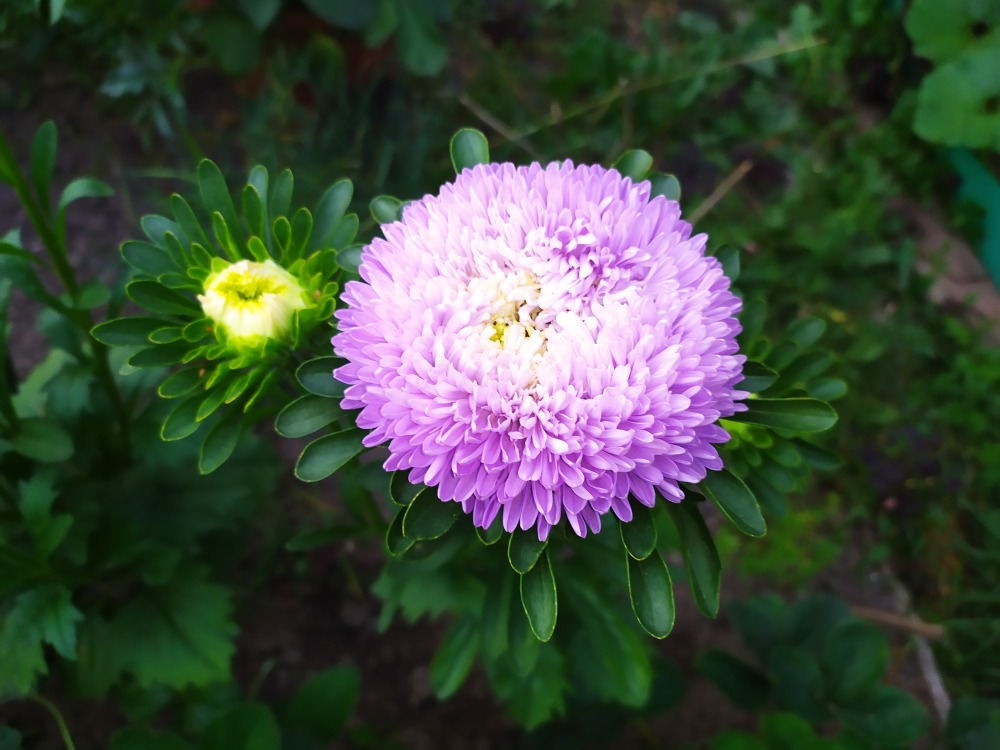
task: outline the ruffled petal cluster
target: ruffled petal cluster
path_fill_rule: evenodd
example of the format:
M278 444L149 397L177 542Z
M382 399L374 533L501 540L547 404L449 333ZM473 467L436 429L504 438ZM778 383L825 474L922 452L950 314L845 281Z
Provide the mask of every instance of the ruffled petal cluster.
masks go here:
M579 536L600 530L600 516L611 510L625 523L633 517L628 497L652 507L657 489L670 500L683 498L678 482L696 482L723 466L715 446L730 439L716 421L740 410L743 356L737 353L739 299L731 293L719 261L705 255L706 235L692 236L676 202L650 196L650 182L637 183L601 166L575 166L569 161L547 165L482 164L403 210L402 221L381 227L384 234L363 251L360 273L365 282L346 285L333 349L350 362L334 373L347 387L342 406L357 410L369 446L388 444L387 470L409 470L410 481L436 487L442 501L457 501L485 529L500 512L506 530L536 528L541 540L564 517Z

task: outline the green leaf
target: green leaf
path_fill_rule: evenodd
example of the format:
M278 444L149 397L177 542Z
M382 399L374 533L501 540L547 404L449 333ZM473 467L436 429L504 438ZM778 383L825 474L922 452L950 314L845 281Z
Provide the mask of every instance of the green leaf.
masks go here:
M275 422L275 429L280 435L290 438L299 438L307 436L328 425L345 414L335 399L309 394L289 403L278 415Z
M476 533L481 542L486 546L490 546L498 542L504 532L502 520L502 514L498 513L488 528L484 529L480 527L475 528Z
M71 436L57 423L38 417L31 417L20 420L14 435L9 439L12 449L22 455L35 460L48 463L55 463L67 460L74 454L74 448Z
M114 195L113 189L102 181L87 177L83 177L72 180L62 191L57 208L60 219L71 202L85 198L99 198L110 197Z
M771 685L766 675L725 651L713 649L699 654L696 660L697 669L704 675L728 698L739 707L752 712L757 712L763 709L770 701Z
M72 604L70 592L60 584L44 584L18 595L0 628L0 695L30 693L37 674L45 674L47 670L42 649L42 641L51 644L59 654L71 660L76 657L76 625L83 617Z
M765 390L777 380L778 374L758 362L746 361L743 366L743 370L744 380L737 384L738 389L752 393L756 393Z
M259 239L265 238L268 224L262 196L254 185L248 184L243 188L242 197L243 214L251 234ZM266 249L263 257L257 258L255 253L255 259L261 262L267 259Z
M344 217L338 225L330 239L330 245L339 250L346 248L353 243L359 229L360 222L357 214L351 213Z
M11 244L6 242L0 241L0 254L7 255L39 265L47 268L47 265L41 258Z
M754 495L758 502L760 507L777 518L782 518L787 515L788 511L787 501L784 495L776 489L756 471L751 471L744 479L748 487Z
M406 470L398 470L393 472L390 481L389 493L391 501L398 506L405 507L409 505L419 492L426 488L423 484L411 484L408 480Z
M520 590L522 605L532 631L538 640L545 642L551 638L555 629L558 611L558 605L556 583L548 553L545 552L540 563L535 565L529 572L520 576Z
M766 525L756 498L746 484L727 469L719 471L708 471L705 478L699 486L707 496L741 532L753 537L762 537L766 532Z
M353 197L353 183L348 179L341 179L327 189L316 205L312 232L308 246L309 251L333 247L332 242L334 235L348 208Z
M304 0L306 6L322 19L335 26L358 31L364 30L370 26L374 17L374 3L370 0L361 0L357 2L345 3L340 0Z
M212 428L206 436L201 447L199 457L199 472L204 475L211 473L220 467L232 454L236 447L243 429L243 413L238 409L230 409L223 416Z
M743 731L735 730L725 730L713 738L708 750L771 750L755 737Z
M761 733L771 750L840 750L839 744L818 738L810 724L800 717L794 714L785 712L779 712L761 717Z
M427 487L419 492L408 505L403 520L403 533L408 539L419 540L436 539L444 535L452 526L462 513L461 503L439 500L435 488Z
M727 607L728 618L748 648L759 658L762 663L766 663L770 654L773 649L790 641L796 624L793 612L780 597L774 594L765 594L731 602Z
M217 12L207 14L202 26L205 45L214 56L223 72L234 77L244 76L250 73L257 67L261 49L261 37L254 25L244 16L232 13Z
M281 7L281 0L240 0L240 4L243 10L258 31L262 31L268 27L272 23Z
M842 458L831 452L800 439L795 439L793 442L804 463L813 468L823 471L832 471L840 468L843 464Z
M139 369L150 369L161 368L181 363L186 355L192 348L192 344L184 340L169 344L157 345L140 351L130 357L127 361L130 366Z
M281 733L277 722L269 708L261 703L242 703L227 709L214 719L202 736L197 750L278 750L281 746Z
M641 149L628 150L618 158L613 165L612 168L617 170L622 176L631 178L633 183L638 183L645 180L653 164L653 156L646 151Z
M829 402L841 398L847 393L848 387L845 381L838 378L829 377L827 378L820 378L807 384L806 389L810 397Z
M477 617L467 613L453 622L444 636L432 660L430 667L430 684L437 698L442 701L457 692L470 673L479 649L480 637Z
M690 586L697 606L704 615L714 618L718 614L721 579L721 562L713 539L695 502L691 498L679 503L666 502L665 505L679 533L684 560Z
M836 625L828 637L824 646L822 662L830 695L837 703L847 703L857 699L879 682L888 665L889 648L885 638L876 626L866 621L856 618L847 618Z
M207 159L203 159L199 164L198 171L199 190L203 203L209 214L220 213L230 237L240 251L245 249L244 236L229 189L221 172L215 163Z
M57 137L56 128L53 122L49 120L39 127L35 134L31 149L30 170L35 190L43 209L47 211L50 207L49 200L50 183L54 172L57 146Z
M831 428L837 421L837 414L830 405L816 399L802 398L791 398L787 399L750 399L744 402L748 407L747 411L737 413L725 418L731 421L758 425L791 432L804 433L818 432Z
M160 431L161 437L164 441L173 441L185 438L197 431L201 423L196 419L198 411L205 398L205 394L199 393L178 404L166 417Z
M796 358L783 370L779 378L768 390L768 396L779 396L796 385L812 379L821 374L832 364L832 359L826 352L810 352Z
M662 195L669 201L680 201L682 193L679 181L673 174L667 174L655 172L648 176L651 186L650 199Z
M174 373L161 383L157 390L158 394L164 398L177 398L188 394L204 382L205 373L199 365L192 368L184 369Z
M157 732L143 727L131 726L116 732L111 741L110 750L194 750L193 746L174 733L165 731Z
M720 261L724 275L729 278L731 282L735 282L738 278L741 271L740 258L738 250L731 245L725 244L716 249L714 256Z
M844 726L863 740L876 746L894 748L908 747L924 735L929 727L929 719L926 709L917 699L900 689L884 685L876 685L871 691L852 705L839 707L837 714Z
M784 338L796 344L799 349L803 350L815 344L823 335L826 329L827 325L825 321L819 318L813 317L807 318L795 321L789 325L784 334Z
M971 50L995 48L1000 46L1000 8L995 3L964 0L914 0L905 21L905 29L914 42L914 54L927 58L938 64L944 63Z
M0 279L9 281L31 299L43 305L59 312L73 320L73 313L70 308L59 299L47 291L32 264L22 257L9 254L0 254Z
M672 583L668 569L662 557L656 552L642 559L637 559L630 554L626 554L629 594L633 612L644 630L655 638L661 639L669 635L674 625L675 609Z
M390 554L394 556L402 556L414 545L415 541L404 536L403 531L403 523L405 511L399 510L387 529L385 538L386 546Z
M278 176L272 189L269 205L269 215L272 219L272 223L280 217L285 217L289 214L293 194L294 180L292 172L286 167Z
M291 226L291 238L290 257L296 258L303 257L303 251L312 233L313 220L310 212L304 208L299 208L292 217Z
M1000 81L995 72L1000 64L1000 46L968 53L934 70L924 78L917 95L917 105L913 126L914 132L924 140L948 146L1000 150L1000 110L990 104L1000 96Z
M312 359L300 365L296 372L296 378L303 388L313 394L330 398L342 398L346 385L335 379L332 374L334 369L345 364L345 360L338 357L331 356Z
M298 459L295 469L295 474L301 481L312 482L319 481L333 474L352 458L364 450L362 440L367 431L357 428L349 428L320 438L307 445Z
M202 317L202 311L199 303L154 281L140 280L131 282L126 288L126 292L130 299L151 312L169 315L193 316Z
M336 257L338 265L345 270L355 273L359 272L361 262L364 249L364 245L352 245L339 251Z
M313 741L325 745L331 743L341 732L353 713L360 693L361 674L353 665L343 664L321 671L304 684L294 696L283 713L283 724L300 732Z
M489 147L487 139L481 131L471 128L464 128L457 131L453 136L450 143L450 151L452 163L456 174L460 174L464 169L470 169L479 164L488 164L490 160Z
M823 678L819 664L813 656L801 648L780 646L772 651L767 662L767 667L779 705L812 722L824 721L828 717L827 702L825 698Z
M508 651L511 610L515 577L509 570L505 570L491 582L487 590L483 606L483 614L481 618L481 639L484 658L490 661L498 659Z
M376 222L381 225L396 222L401 218L402 202L398 199L392 196L384 195L374 197L369 205L371 215Z
M640 502L631 502L632 520L620 523L620 532L623 543L629 555L637 560L644 560L654 551L657 541L657 534L653 519L651 510Z
M542 553L546 549L547 542L538 539L537 529L533 528L526 530L516 529L512 532L508 545L508 559L512 568L521 575L530 571L534 566Z
M109 346L149 346L149 334L162 328L164 322L162 318L117 318L95 326L91 331L95 339Z
M447 61L448 49L440 31L418 6L408 3L398 3L396 7L399 18L397 41L398 54L409 71L419 76L433 76L440 72Z
M229 661L235 649L233 640L238 630L231 620L231 596L228 589L202 580L194 575L180 574L170 584L140 591L121 607L110 624L123 667L134 675L138 684L145 687L161 684L178 689L191 685L202 685L229 679Z
M946 738L955 750L994 750L1000 746L1000 711L988 700L972 696L961 696L954 700L947 718Z

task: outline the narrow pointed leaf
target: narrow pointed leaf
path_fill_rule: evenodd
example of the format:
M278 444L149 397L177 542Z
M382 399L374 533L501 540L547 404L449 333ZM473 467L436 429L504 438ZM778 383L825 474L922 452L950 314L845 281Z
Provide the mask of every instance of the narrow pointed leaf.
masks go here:
M667 636L673 628L675 617L675 609L672 583L668 569L661 555L654 552L640 561L630 554L626 554L629 592L633 611L641 626L652 636L661 639Z
M36 132L31 148L30 169L32 179L39 201L46 211L50 209L49 200L50 185L55 165L57 146L57 136L55 124L51 120L44 123Z
M290 210L294 184L294 179L292 173L289 169L284 169L278 176L275 181L270 198L269 205L269 214L273 222L279 217L287 217Z
M719 471L708 471L700 486L705 493L738 529L749 536L760 537L766 533L766 524L760 510L757 500L745 483L726 469Z
M696 502L690 497L679 503L666 502L665 505L679 533L686 570L694 599L700 611L708 617L714 617L718 614L721 577L721 562L713 539Z
M193 367L178 371L170 376L159 385L157 392L162 398L177 398L188 394L204 382L204 370L200 367Z
M789 399L751 399L745 402L748 407L747 411L738 413L726 418L733 421L764 426L791 432L808 433L823 431L833 426L837 420L837 414L830 405L816 399L804 398L793 398Z
M231 239L238 250L242 251L246 247L241 225L229 189L221 172L215 163L205 158L198 166L198 172L199 190L204 204L210 214L219 213L224 221Z
M129 358L128 363L131 367L142 369L160 368L181 363L191 348L191 343L182 341L170 344L156 345L138 352Z

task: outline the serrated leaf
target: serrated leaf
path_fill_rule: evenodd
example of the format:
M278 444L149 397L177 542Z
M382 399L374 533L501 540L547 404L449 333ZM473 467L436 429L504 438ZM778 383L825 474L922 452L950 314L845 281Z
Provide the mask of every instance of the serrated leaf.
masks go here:
M330 398L309 394L289 403L278 415L275 421L275 429L280 435L290 438L300 438L311 434L334 422L346 413L340 408L339 402Z
M60 462L69 459L74 453L73 440L67 431L57 423L40 417L30 417L19 421L15 434L8 439L13 450L22 455L35 460L50 463Z
M430 667L430 684L437 698L441 700L448 698L460 688L471 670L479 649L479 633L477 617L467 614L454 621L445 634L432 660Z
M313 741L325 745L333 741L340 733L352 715L360 693L361 676L356 666L344 664L324 670L307 681L292 698L283 714L283 723Z
M690 497L679 503L666 502L665 505L678 532L690 586L697 606L704 615L714 618L718 613L721 578L721 562L713 539L695 502Z
M295 469L295 474L301 481L312 482L319 481L329 476L339 469L352 458L364 450L362 440L367 432L358 428L350 428L320 438L307 445L298 459Z
M745 402L748 407L747 411L737 413L725 419L741 423L754 424L795 433L809 433L818 432L831 428L837 421L837 415L834 409L824 402L807 398L791 398L787 399L750 399Z
M451 160L456 174L460 174L464 169L470 169L479 164L488 164L490 160L489 147L487 139L481 131L471 128L464 128L457 131L452 137L450 144L450 150Z
M555 629L558 611L558 604L556 584L548 554L546 551L539 562L527 573L520 576L520 591L522 605L533 633L540 641L545 642L551 638Z
M430 486L417 493L404 512L403 525L403 533L407 538L415 540L425 540L436 539L444 535L452 526L462 513L461 503L440 500L435 489Z
M675 609L672 583L668 569L662 557L656 552L638 560L630 554L626 554L629 593L633 612L643 629L652 636L659 639L665 638L672 630L675 618Z
M725 651L712 649L698 655L696 662L697 669L704 675L728 698L736 705L748 711L759 712L769 703L771 690L770 682L765 674Z
M625 522L620 522L620 532L623 543L629 555L637 560L644 560L654 551L657 541L657 534L651 511L648 507L638 502L631 502L632 520Z
M822 665L831 697L838 703L847 703L857 699L879 682L888 665L889 649L885 638L875 625L857 618L848 618L837 624L828 635L823 650Z
M545 549L548 542L538 540L537 530L533 527L528 530L515 529L512 533L508 545L508 559L511 566L517 573L524 574L532 569Z
M644 180L652 167L653 163L653 156L646 151L641 149L633 149L625 152L616 160L612 167L618 171L622 176L631 178L633 183L637 183Z
M65 658L74 659L76 655L76 625L83 617L72 604L70 592L61 584L44 584L19 595L0 627L0 695L19 694L24 695L31 691L36 676L47 672L41 643L48 642Z
M757 500L745 483L726 469L719 471L708 471L700 486L707 496L742 533L755 537L762 537L766 532L766 524L760 510Z

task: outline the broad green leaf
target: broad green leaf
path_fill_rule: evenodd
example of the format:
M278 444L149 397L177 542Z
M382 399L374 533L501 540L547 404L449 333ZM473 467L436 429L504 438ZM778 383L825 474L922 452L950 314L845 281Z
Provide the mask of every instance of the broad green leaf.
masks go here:
M269 707L259 703L242 703L227 709L214 719L202 736L197 750L278 750L281 746L281 731Z
M775 695L780 706L795 713L812 722L821 722L828 718L827 704L822 673L818 662L811 654L800 648L785 646L780 646L771 651L766 666L771 677Z
M744 380L737 384L738 389L752 393L756 393L765 390L777 380L778 374L758 362L746 361L743 366L743 370Z
M338 181L328 188L319 201L316 206L312 231L308 247L310 251L336 246L332 244L333 237L351 202L354 190L352 181L346 178Z
M480 527L476 527L476 533L481 542L488 547L499 541L504 532L502 521L502 514L498 513L488 528L484 529Z
M816 399L802 398L791 398L787 399L750 399L745 402L748 407L747 411L737 413L725 418L731 421L758 425L791 432L808 433L823 431L833 426L837 420L837 414L830 405Z
M454 621L445 634L432 660L430 667L430 684L437 698L443 700L454 694L461 686L471 670L480 645L480 637L477 618L469 613Z
M157 393L164 398L176 398L186 395L204 383L205 371L199 366L180 370L171 375L158 386Z
M799 347L795 342L788 340L783 340L774 347L770 349L765 360L765 364L769 367L779 372L793 360L797 355L799 351Z
M765 510L776 518L782 518L788 514L788 505L785 496L771 485L762 475L755 471L750 471L743 480L754 495L761 509Z
M786 366L777 380L768 390L767 397L779 396L796 385L813 379L823 373L833 363L830 355L824 352L809 352L798 357Z
M847 618L836 625L827 637L823 650L822 663L830 696L837 703L848 703L859 698L880 680L888 665L889 648L885 638L877 627L866 621L856 618Z
M704 675L728 698L736 705L748 711L755 712L762 710L769 703L771 690L770 682L765 674L725 651L712 649L698 655L696 662L697 669Z
M113 189L102 181L87 177L82 177L73 180L62 191L58 204L57 210L60 217L71 203L84 198L110 197L114 195Z
M13 611L8 615L9 619L15 611L25 618L25 623L30 622L41 640L52 645L56 652L65 658L72 660L76 658L76 624L83 619L83 615L73 606L70 591L61 584L43 584L20 595Z
M111 740L110 750L194 750L193 746L176 734L166 731L159 732L139 726L132 726L118 731Z
M915 133L924 140L948 146L1000 150L1000 109L992 105L1000 95L1000 78L995 74L1000 64L1000 45L969 52L935 69L924 78L917 95L917 105L913 126Z
M196 418L200 407L205 398L204 394L199 393L179 403L166 417L160 431L161 437L164 441L171 441L183 439L197 431L201 424Z
M320 438L307 445L298 459L295 469L295 474L301 481L312 482L319 481L333 474L352 458L364 450L362 439L367 432L358 428L349 428Z
M385 538L386 546L390 554L394 556L403 556L414 544L415 540L405 537L403 533L403 522L406 511L400 510L395 516L387 529Z
M917 699L900 689L884 685L877 685L854 704L839 707L836 713L842 724L863 740L877 747L899 748L908 747L926 733L929 725L929 719L926 709Z
M247 75L257 67L261 50L261 37L254 25L244 16L233 13L217 12L206 14L202 27L202 33L205 45L214 56L223 72L231 76L238 77Z
M784 338L796 344L799 349L803 350L813 345L822 337L825 332L827 325L825 321L819 318L812 317L795 321L789 325L784 334Z
M192 344L185 341L174 342L174 343L152 346L138 352L130 357L127 361L131 367L139 369L150 369L161 368L180 363L184 360L185 355L192 349Z
M521 574L527 573L532 569L547 546L547 542L539 540L537 530L533 527L527 530L516 529L512 532L508 545L508 559L511 566L515 571Z
M12 449L22 455L41 462L54 463L69 459L74 453L73 441L68 432L55 422L39 417L30 417L19 421L16 432L9 439Z
M201 317L203 313L198 302L175 291L169 289L157 282L145 280L132 281L126 288L126 293L131 299L142 307L152 312L169 315L194 316Z
M281 7L281 0L240 0L241 7L258 31L262 31L270 25L277 15Z
M339 251L336 257L338 265L342 268L353 273L358 273L362 261L363 245L352 245Z
M76 657L76 625L83 617L72 604L69 591L60 584L44 584L19 595L0 626L0 696L28 694L32 689L36 676L47 672L42 646L43 641L51 644L59 654L71 660Z
M721 262L724 275L729 278L731 282L735 282L739 277L741 270L739 251L731 245L725 244L716 249L714 256Z
M801 597L790 606L793 624L789 643L805 648L816 655L821 653L826 642L828 634L843 620L850 614L850 608L846 602L833 595L820 593L810 593Z
M761 733L771 750L841 750L838 744L818 738L810 724L802 718L794 714L786 712L778 712L760 717Z
M776 594L764 594L730 602L727 606L728 619L739 634L745 644L758 658L762 663L766 663L773 649L790 641L795 627L794 611Z
M631 178L633 183L638 183L645 180L653 164L653 158L651 154L641 149L628 150L618 158L613 165L612 168L617 170L622 176Z
M847 384L842 380L838 378L829 377L827 378L819 378L807 384L806 389L809 395L814 398L828 402L839 399L845 395L848 389Z
M389 493L391 501L398 506L405 507L409 505L419 492L426 488L423 484L411 484L407 479L408 474L406 470L398 470L393 472L390 482Z
M213 386L202 400L195 415L195 420L200 423L207 419L224 405L225 395L228 389L214 382L218 370L212 375L208 376L206 386Z
M487 589L481 620L481 640L484 657L490 661L498 659L508 651L511 608L515 579L513 572L504 570L499 577L494 579ZM521 612L516 613L519 617Z
M651 510L643 504L636 501L631 503L631 507L633 516L631 521L620 523L620 532L623 543L629 555L637 560L644 560L654 551L657 541L657 534L653 519Z
M313 359L303 363L296 371L296 376L301 386L313 394L330 398L339 398L343 396L346 385L335 379L332 374L334 369L347 363L339 357L330 356Z
M673 628L675 616L675 609L672 583L668 569L663 559L657 552L640 560L626 553L629 592L633 612L641 625L652 636L659 639L665 638Z
M714 618L718 613L721 578L721 562L713 539L695 502L690 497L679 503L666 502L665 505L679 533L684 560L690 586L697 606L704 615Z
M450 153L453 166L457 175L466 169L470 169L479 164L488 164L490 160L489 147L487 139L481 131L471 128L464 128L457 131L453 136L450 143Z
M679 180L672 174L667 174L655 172L647 176L651 184L651 190L650 199L661 195L670 201L680 201L682 193Z
M450 501L446 502L439 499L434 488L428 487L419 492L408 505L403 520L403 533L408 539L419 540L436 539L444 535L462 514L461 503Z
M57 147L57 136L55 124L50 120L39 127L35 134L31 149L30 170L33 184L40 202L46 212L50 208L49 199L50 184L54 172Z
M229 661L235 649L233 640L238 630L231 620L231 596L228 589L202 580L195 576L181 574L170 584L138 591L120 608L110 624L123 667L134 675L138 684L145 687L161 684L178 689L191 685L202 685L229 679Z
M398 199L392 196L384 195L374 197L370 204L370 213L374 220L379 224L387 224L395 222L401 218L402 202Z
M350 213L341 220L330 239L330 245L339 250L346 248L353 243L358 233L360 222L358 215L354 213Z
M705 478L699 486L709 498L741 532L753 537L762 537L766 532L766 525L756 498L746 484L727 469L719 471L708 471Z
M149 345L149 335L164 326L164 320L160 318L136 317L126 317L107 321L96 326L92 329L92 333L97 340L109 346L142 346Z
M1000 47L1000 7L994 2L982 2L978 0L914 0L905 19L905 29L914 42L914 54L940 64L953 59L971 50Z
M399 24L397 38L397 51L406 68L412 73L422 76L432 76L438 74L445 65L448 55L448 48L440 31L419 5L408 3L399 3L396 7L399 18Z
M775 436L773 436L771 446L767 450L767 456L781 466L791 468L801 465L804 461L794 442Z
M326 397L309 394L289 403L278 415L275 421L275 429L280 435L290 438L300 438L311 434L335 421L346 413L340 408L339 401Z
M212 428L205 437L200 450L199 459L199 470L201 474L208 474L219 468L232 454L236 447L243 429L243 413L238 409L230 409L223 416Z
M558 610L558 604L556 584L548 554L546 551L540 561L527 573L520 576L520 590L522 605L532 631L540 641L545 642L551 638L555 629Z
M843 464L842 458L827 450L814 445L800 439L795 439L793 442L804 463L813 468L824 471L832 471L840 468Z
M299 732L315 742L325 745L331 743L340 733L353 714L359 695L361 684L361 674L353 665L343 664L324 670L307 681L292 698L283 714L283 724Z

